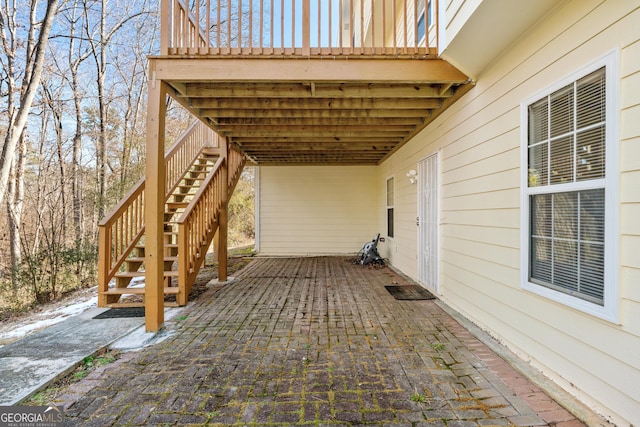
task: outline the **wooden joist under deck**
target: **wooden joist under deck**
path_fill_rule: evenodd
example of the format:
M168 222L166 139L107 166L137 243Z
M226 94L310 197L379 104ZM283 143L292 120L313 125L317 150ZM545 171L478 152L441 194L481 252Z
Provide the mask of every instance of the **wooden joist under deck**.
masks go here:
M211 97L230 98L321 98L370 99L383 98L439 98L452 95L451 83L438 84L434 83L393 84L385 83L327 83L321 82L315 83L293 82L279 83L263 83L259 84L248 82L238 86L221 86L217 83L190 83L184 83L182 96L193 98L207 98Z
M379 164L431 122L450 105L472 87L470 80L447 62L433 57L411 58L390 57L366 58L353 56L288 58L263 56L259 57L186 57L173 56L151 58L151 69L154 77L168 83L172 96L243 152L256 164Z

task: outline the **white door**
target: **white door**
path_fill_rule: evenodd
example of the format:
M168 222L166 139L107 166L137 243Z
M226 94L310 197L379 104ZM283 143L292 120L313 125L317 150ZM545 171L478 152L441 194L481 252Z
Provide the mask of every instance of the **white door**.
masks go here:
M439 241L438 216L439 212L438 152L420 161L418 165L418 216L417 220L418 228L418 275L419 281L431 290L437 293L439 289Z

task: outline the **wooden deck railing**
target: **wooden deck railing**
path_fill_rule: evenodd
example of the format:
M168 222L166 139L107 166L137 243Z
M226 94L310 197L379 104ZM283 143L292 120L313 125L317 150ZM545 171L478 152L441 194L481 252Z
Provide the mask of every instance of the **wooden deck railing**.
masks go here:
M145 183L144 176L99 224L99 251L98 274L99 291L103 292L108 289L108 284L133 249L144 232L144 205ZM166 180L165 187L166 191L165 196L169 196L184 174L190 167L200 151L206 147L218 147L218 135L200 121L196 121L187 129L165 155Z
M238 150L231 148L228 153L228 160L229 164L228 173L228 194L232 195L235 185L238 181L241 173L247 160L246 156Z
M161 55L327 55L331 56L350 55L424 55L437 53L437 0L162 0Z
M220 210L223 206L224 197L231 194L238 180L246 161L246 155L230 147L227 159L220 157L191 201L178 221L178 251L179 255L178 264L179 277L178 281L180 288L179 296L186 298L190 290L189 286L194 280L205 257L205 253L209 246L218 227ZM226 161L228 165L227 172L227 181L225 184L223 169ZM186 300L179 301L179 305L185 305Z

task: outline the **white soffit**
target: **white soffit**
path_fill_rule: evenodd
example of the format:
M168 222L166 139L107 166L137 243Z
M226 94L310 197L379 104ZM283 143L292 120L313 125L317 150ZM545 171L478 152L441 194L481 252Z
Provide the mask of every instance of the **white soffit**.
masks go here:
M440 56L469 76L475 79L500 53L561 2L557 0L483 0L472 13L456 34L446 34L447 43Z

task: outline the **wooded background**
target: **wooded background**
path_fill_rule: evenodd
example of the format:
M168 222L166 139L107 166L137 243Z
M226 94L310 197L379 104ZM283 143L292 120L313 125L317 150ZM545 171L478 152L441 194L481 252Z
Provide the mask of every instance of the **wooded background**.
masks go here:
M96 284L97 223L144 173L147 78L147 56L158 52L159 32L158 0L0 0L0 140L2 144L0 157L0 319L37 304L57 298L71 290ZM253 238L253 169L247 167L230 204L230 245L248 244ZM169 102L166 144L171 145L192 120L182 108Z

